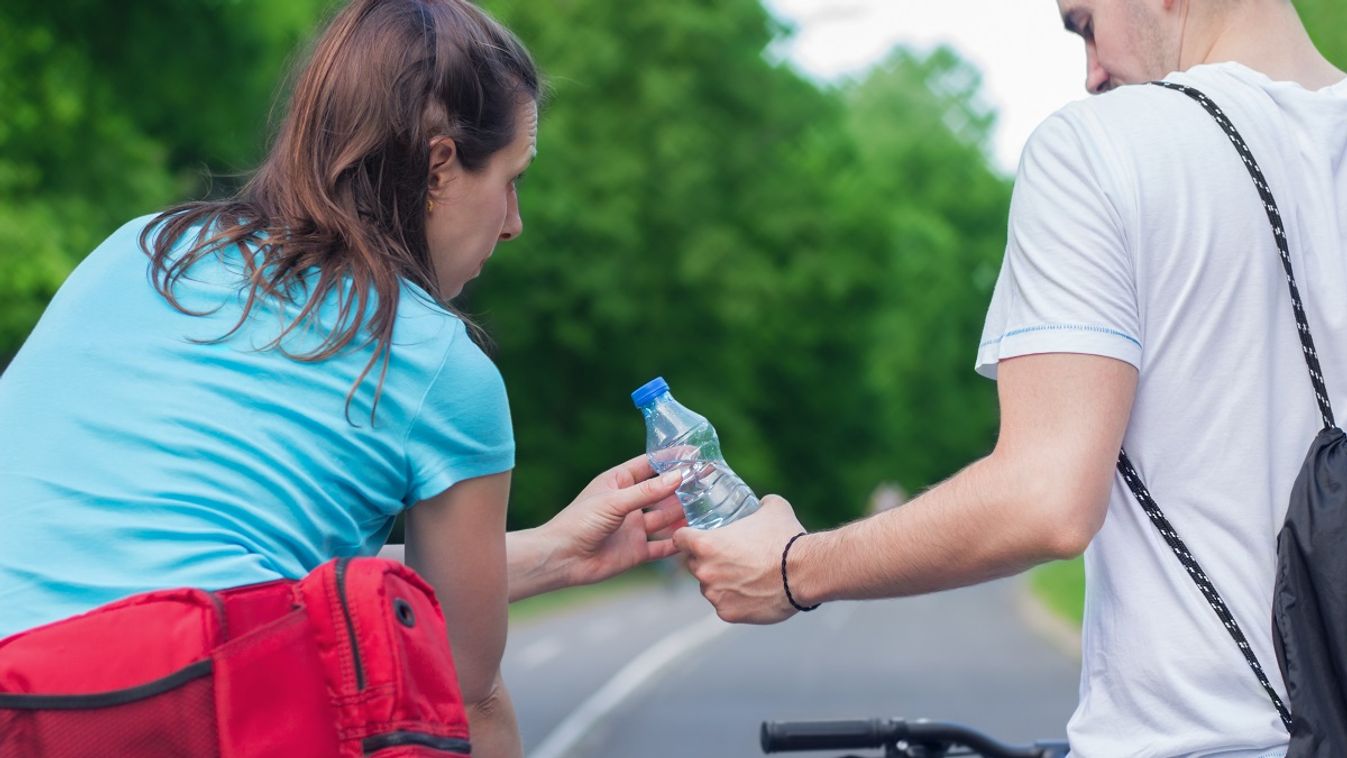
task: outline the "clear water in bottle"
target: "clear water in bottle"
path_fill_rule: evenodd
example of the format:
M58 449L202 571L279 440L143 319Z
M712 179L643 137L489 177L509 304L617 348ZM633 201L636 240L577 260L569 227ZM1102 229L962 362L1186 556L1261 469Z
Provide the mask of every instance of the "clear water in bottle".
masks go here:
M683 476L676 492L691 527L702 529L711 529L729 524L756 511L761 503L752 491L725 462L716 431L706 418L688 409L673 398L663 378L656 378L632 393L633 402L642 413L646 424L646 451L653 468L660 474L676 468Z

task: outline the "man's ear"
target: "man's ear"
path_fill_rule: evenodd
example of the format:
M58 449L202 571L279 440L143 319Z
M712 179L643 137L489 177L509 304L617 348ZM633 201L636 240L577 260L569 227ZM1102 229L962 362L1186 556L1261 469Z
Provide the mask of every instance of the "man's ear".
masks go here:
M431 140L429 155L429 166L427 192L433 199L441 199L442 194L446 191L461 168L456 145L452 138L440 136Z

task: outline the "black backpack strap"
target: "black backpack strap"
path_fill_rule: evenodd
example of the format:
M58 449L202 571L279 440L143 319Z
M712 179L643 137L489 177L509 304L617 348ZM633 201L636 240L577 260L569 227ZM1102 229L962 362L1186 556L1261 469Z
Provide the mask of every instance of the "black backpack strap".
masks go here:
M1241 629L1212 583L1148 492L1124 450L1120 452L1117 467L1134 496L1181 563L1238 646L1246 661L1276 709L1283 723L1289 731L1292 724L1291 714L1271 684Z
M1310 330L1294 276L1287 237L1279 209L1262 171L1247 144L1221 109L1202 92L1184 85L1161 81L1152 83L1181 93L1196 101L1210 114L1227 136L1243 161L1263 202L1286 275L1303 354L1325 428L1334 427L1334 416ZM1285 727L1290 731L1293 722L1290 712L1271 684L1241 629L1218 592L1151 496L1124 449L1120 453L1117 467L1134 496L1201 592L1240 650L1249 666L1276 709Z
M1263 202L1272 230L1286 276L1292 302L1292 307L1307 368L1323 420L1325 430L1335 426L1334 416L1312 337L1293 272L1289 251L1289 245L1279 209L1261 169L1244 140L1220 108L1203 93L1191 87L1164 81L1152 83L1182 93L1198 102L1211 115L1226 134L1243 161Z

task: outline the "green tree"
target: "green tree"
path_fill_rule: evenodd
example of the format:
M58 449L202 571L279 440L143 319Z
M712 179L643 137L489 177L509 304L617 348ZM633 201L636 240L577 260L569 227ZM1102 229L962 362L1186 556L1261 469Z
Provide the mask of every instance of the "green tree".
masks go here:
M540 159L522 194L528 230L520 242L502 250L472 300L500 342L500 358L511 392L520 452L515 514L522 519L539 518L598 468L641 451L641 420L626 398L630 391L655 374L665 374L679 397L714 420L736 468L765 490L785 487L783 426L797 439L814 432L797 417L792 395L801 368L820 359L791 327L806 319L812 304L801 286L789 287L805 249L825 254L826 198L800 159L819 123L838 123L839 108L817 88L762 56L776 29L755 0L661 4L581 1L543 6L525 2L489 4L530 44L555 89L540 135Z
M64 277L97 242L130 218L209 191L206 174L242 171L259 157L273 90L283 63L313 27L320 0L278 2L213 0L192 3L158 0L119 5L80 0L57 3L16 0L0 5L0 112L7 114L0 121L0 304L0 366L16 350ZM233 186L228 175L213 188L218 193Z
M599 467L641 451L643 427L626 394L651 376L664 374L682 400L714 420L732 464L760 491L783 491L813 523L834 523L859 513L871 486L899 470L920 486L987 444L987 405L949 397L946 428L926 434L896 424L937 417L916 407L950 388L939 373L952 361L895 360L895 353L937 349L959 354L959 370L967 375L986 298L966 264L1000 254L968 239L962 223L977 212L991 213L973 228L1004 227L1005 184L986 167L985 116L956 125L967 90L936 91L972 71L944 51L935 63L916 58L894 64L904 75L836 91L821 89L763 56L781 30L754 0L665 4L635 4L577 0L563 4L496 2L488 5L523 36L550 76L555 92L543 120L539 161L522 193L528 233L501 251L470 300L499 342L499 359L511 390L519 450L514 517L522 523L539 520ZM903 138L879 145L854 111L891 96L909 105L881 114ZM902 316L917 291L945 278L949 284L918 314ZM924 195L941 184L927 172L953 176L937 205ZM963 328L955 346L929 347ZM906 177L897 194L888 192L894 176ZM957 215L947 223L933 218L948 210Z
M989 146L995 119L979 98L982 80L976 69L945 47L922 56L901 48L862 80L846 88L850 131L861 152L860 169L851 183L851 196L839 205L854 214L848 225L869 230L874 238L866 245L878 269L865 379L882 402L869 418L885 428L885 448L869 472L872 482L886 475L918 487L939 480L986 450L994 438L996 415L994 385L972 373L973 358L1004 247L1011 183L990 167Z
M902 51L861 81L821 88L764 54L786 31L754 0L696 0L680 3L496 0L486 3L529 44L553 85L540 136L540 161L521 190L529 233L501 250L468 303L495 335L514 410L520 463L511 518L517 527L544 519L597 470L641 451L644 430L626 395L652 376L665 374L680 398L715 421L731 461L758 491L786 493L812 524L834 524L857 514L875 483L899 477L910 489L928 484L988 447L992 426L991 387L968 371L1003 237L1008 184L987 166L986 143L992 117L977 102L977 72L946 50L923 56ZM14 0L0 12L0 194L0 358L16 348L68 270L118 223L184 198L227 192L260 157L279 74L317 24L326 0L263 3L259 0L149 0L122 8L84 0L56 3Z
M1347 24L1343 24L1344 10L1343 0L1295 0L1295 4L1312 39L1326 57L1340 68L1347 68Z

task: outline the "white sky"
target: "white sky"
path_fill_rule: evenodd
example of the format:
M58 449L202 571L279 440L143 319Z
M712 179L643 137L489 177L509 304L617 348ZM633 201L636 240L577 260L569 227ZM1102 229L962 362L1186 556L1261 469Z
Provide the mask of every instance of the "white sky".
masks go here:
M883 58L895 44L908 44L923 50L942 42L950 45L982 71L985 101L999 113L994 151L998 164L1008 173L1013 172L1025 141L1036 125L1065 103L1084 97L1084 43L1064 30L1054 0L764 0L771 11L796 27L796 33L779 51L805 73L823 81L858 72Z

